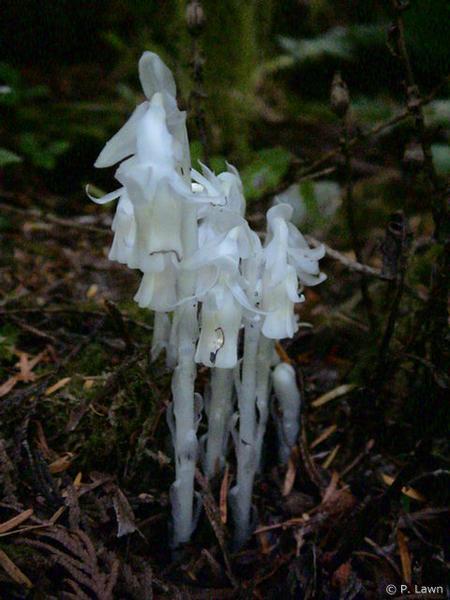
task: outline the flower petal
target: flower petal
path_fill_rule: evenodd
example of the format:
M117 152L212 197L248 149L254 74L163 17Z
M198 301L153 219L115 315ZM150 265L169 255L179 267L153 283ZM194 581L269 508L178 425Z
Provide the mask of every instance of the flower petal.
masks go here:
M142 87L146 97L150 100L155 93L160 92L166 92L175 98L176 94L176 86L174 78L170 70L161 59L158 55L150 51L146 51L142 55L139 61L139 76Z
M113 165L136 152L136 137L139 125L141 120L145 114L148 107L148 102L144 102L138 105L128 120L123 126L106 144L94 164L96 168L105 168Z
M125 189L122 187L99 198L92 196L89 192L89 185L87 185L85 189L86 193L91 200L96 203L101 205L107 203L120 197L124 193Z

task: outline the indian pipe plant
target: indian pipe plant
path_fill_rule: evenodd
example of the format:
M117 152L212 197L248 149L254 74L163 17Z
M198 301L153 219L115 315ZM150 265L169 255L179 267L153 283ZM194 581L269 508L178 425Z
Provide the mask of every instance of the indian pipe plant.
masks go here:
M109 258L141 271L142 279L134 298L141 308L155 311L152 359L165 350L167 366L172 370L172 400L167 416L175 453L175 480L170 489L174 546L187 542L194 531L201 508L194 486L195 468L200 457L204 473L213 479L224 467L229 447L233 444L236 460L236 482L228 495L234 523L234 545L239 549L251 534L254 521L252 514L252 492L255 475L259 470L272 388L277 398L277 424L280 446L280 460L286 463L297 436L300 416L300 396L292 367L279 362L274 347L276 340L292 337L298 328L294 307L296 303L303 302L302 287L320 284L326 277L320 272L318 262L324 255L324 247L310 248L299 230L291 223L292 207L280 202L267 211L267 233L263 244L246 220L242 181L235 166L227 165L227 171L216 175L204 164L199 172L191 167L185 112L178 110L173 74L155 53L145 51L139 62L139 76L146 100L139 105L125 124L104 147L94 166L101 168L119 164L115 176L121 187L101 198L89 197L98 204L119 200L112 225L114 236ZM210 378L203 397L194 391L197 363L209 367ZM204 412L207 418L207 433L199 441L197 431ZM243 331L242 357L237 348Z

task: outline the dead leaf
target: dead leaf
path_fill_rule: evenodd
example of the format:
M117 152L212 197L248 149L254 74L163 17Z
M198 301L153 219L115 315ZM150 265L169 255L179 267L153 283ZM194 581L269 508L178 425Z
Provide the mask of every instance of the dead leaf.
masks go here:
M426 498L421 494L413 488L405 486L401 489L402 493L410 498L420 502L426 502ZM381 473L381 476L385 484L386 484L390 487L395 480L395 478L389 475Z
M72 465L73 459L75 455L71 452L67 452L59 457L49 465L49 469L50 473L55 474L62 472L66 470Z
M311 405L316 408L325 404L332 400L347 394L351 391L356 388L356 384L345 384L340 386L339 386L332 390L324 394L312 402Z
M0 523L0 533L4 533L19 526L22 523L28 519L33 513L33 509L28 509L15 516L7 521Z
M8 556L3 550L0 550L0 564L9 576L17 583L24 586L29 589L33 587L33 585L29 578L22 572Z
M336 587L341 589L345 588L348 582L351 572L351 565L350 561L348 561L342 564L341 564L339 568L333 573L332 578L332 584Z
M339 488L337 487L339 480L339 474L334 471L329 484L323 495L322 501L319 507L321 511L327 512L328 516L336 515L347 512L355 506L356 502L355 498L349 490L348 487Z
M267 555L270 554L271 550L270 540L269 536L267 532L261 532L257 534L258 540L260 544L260 550L263 555Z
M83 385L83 389L89 390L93 387L95 382L94 381L93 379L86 379Z
M28 358L28 354L24 352L20 352L19 362L15 365L19 367L20 375L19 373L18 379L23 382L31 382L35 380L35 375L32 371L32 366Z
M20 352L19 357L19 361L16 366L18 366L20 372L18 376L19 381L25 382L25 383L34 381L36 377L32 371L37 364L46 356L48 350L44 350L32 359L30 361L28 353Z
M227 501L229 485L229 467L227 464L226 466L224 474L220 489L219 508L220 512L220 516L221 522L225 525L227 522Z
M45 392L45 395L48 396L52 395L54 393L65 386L70 382L71 378L72 377L64 377L57 382L53 385L48 388Z
M275 347L275 349L278 355L282 361L287 363L292 365L292 361L282 346L279 342L276 342Z
M13 376L6 380L0 387L0 397L2 397L8 394L14 387L18 382L18 380L17 376Z
M124 493L120 489L120 488L116 486L113 497L113 505L115 510L118 526L117 537L119 538L125 535L133 533L137 528L135 522L135 515Z
M95 297L99 289L97 284L92 284L89 288L86 293L86 297L87 299L91 299Z
M3 383L0 387L0 397L7 395L15 386L17 383L21 382L28 383L34 381L36 377L32 370L44 357L48 352L45 350L29 361L29 356L27 353L20 351L16 351L16 353L19 357L19 361L15 366L19 369L19 373L15 374Z
M411 576L412 572L411 567L411 559L407 543L407 539L405 535L401 530L402 529L397 529L397 539L399 550L402 568L403 576L406 583L411 584Z
M337 430L337 426L338 425L334 424L324 430L310 445L310 449L314 448L324 441Z
M35 421L36 429L36 443L40 451L46 460L50 460L55 453L51 451L48 445L41 421Z
M338 444L330 453L326 459L323 464L323 468L326 469L330 466L337 454L340 448L340 444Z
M298 450L295 446L292 450L288 460L288 464L286 473L283 485L282 495L285 497L289 495L293 488L295 481L297 471L298 455Z
M337 489L337 485L339 481L339 474L335 471L333 471L330 481L323 495L322 499L322 503L326 503L335 493Z

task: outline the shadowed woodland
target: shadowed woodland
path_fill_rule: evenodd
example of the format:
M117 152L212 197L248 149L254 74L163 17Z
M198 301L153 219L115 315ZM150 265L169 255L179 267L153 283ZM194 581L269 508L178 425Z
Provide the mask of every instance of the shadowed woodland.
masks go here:
M448 323L450 124L450 6L446 0L366 0L359 2L320 0L255 1L117 0L40 2L5 0L0 32L0 598L152 599L291 598L364 599L387 598L386 585L397 585L396 597L445 598L449 579L446 540L450 475L448 445ZM277 463L275 424L269 420L263 466L254 486L255 530L250 541L236 553L230 543L231 522L226 497L237 470L232 454L221 477L208 481L198 469L195 485L203 501L199 524L190 544L171 550L169 489L175 469L166 414L171 395L170 376L162 358L152 362L149 354L154 314L133 302L139 275L107 258L111 240L112 210L91 203L84 192L87 184L98 196L111 190L113 170L92 167L99 152L143 98L135 68L144 49L157 52L175 74L180 108L187 111L192 166L200 160L219 173L228 161L240 170L247 202L247 219L258 233L264 230L264 214L277 195L294 207L294 221L313 247L325 243L326 255L320 264L328 279L318 287L305 289L306 302L298 307L300 327L294 337L277 344L277 355L295 368L302 395L301 432L286 469ZM444 593L414 595L414 586L443 586ZM196 387L202 392L210 369L199 365Z

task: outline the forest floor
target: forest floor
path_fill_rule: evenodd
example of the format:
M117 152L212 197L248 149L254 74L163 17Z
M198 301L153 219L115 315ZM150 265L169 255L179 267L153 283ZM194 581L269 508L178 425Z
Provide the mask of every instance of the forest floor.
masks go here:
M169 487L173 477L173 463L165 414L170 398L170 376L161 360L150 363L151 313L138 309L131 299L138 275L106 260L110 240L109 221L97 208L69 218L50 211L34 209L34 199L25 195L2 198L0 277L1 300L0 313L1 356L0 379L0 598L214 598L383 598L396 585L398 596L415 593L414 585L444 586L448 580L444 543L449 474L442 431L435 427L432 438L423 435L429 415L419 402L427 403L436 392L410 399L408 383L418 374L414 356L400 364L395 358L407 350L398 341L394 347L394 374L379 355L380 340L396 290L396 279L386 275L388 263L379 243L399 221L373 222L366 227L367 285L380 317L376 333L371 333L361 299L360 270L351 251L329 252L323 266L329 282L306 292L307 301L301 308L302 325L295 338L277 347L281 357L295 365L303 387L302 434L286 470L277 465L274 427L269 424L264 469L255 486L256 530L247 547L235 554L230 548L226 494L236 471L232 459L220 481L207 482L199 473L197 483L204 507L192 543L174 553L169 547ZM404 183L396 170L368 169L363 165L362 193L387 183L396 190ZM400 317L407 320L410 307L427 303L427 290L421 283L409 284ZM415 235L425 248L431 231L429 216L410 218ZM198 387L202 390L207 369L199 368ZM438 589L433 593L408 597L444 598ZM330 232L330 244L339 242L340 231ZM260 206L251 207L257 223Z

